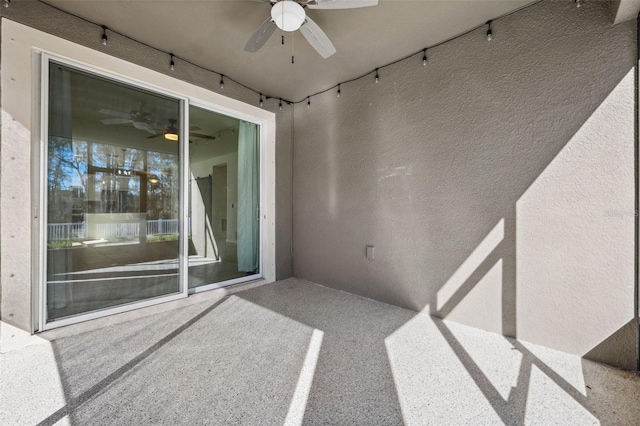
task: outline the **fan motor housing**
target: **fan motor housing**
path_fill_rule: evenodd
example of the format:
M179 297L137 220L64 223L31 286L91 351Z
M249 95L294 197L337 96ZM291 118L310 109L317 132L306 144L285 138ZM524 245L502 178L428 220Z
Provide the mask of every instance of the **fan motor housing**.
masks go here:
M303 7L295 1L289 0L283 0L273 5L271 12L271 16L277 27L284 31L290 32L298 30L304 22L306 15Z

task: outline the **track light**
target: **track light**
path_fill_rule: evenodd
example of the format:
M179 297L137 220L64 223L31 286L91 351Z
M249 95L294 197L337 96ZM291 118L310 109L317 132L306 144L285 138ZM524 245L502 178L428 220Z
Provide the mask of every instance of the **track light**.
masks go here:
M487 41L489 41L489 43L492 39L492 33L491 26L492 22L490 19L487 23L488 27L487 34Z
M341 94L341 88L340 84L338 84L337 97L339 98Z
M427 62L426 48L425 50L424 48L423 53L423 57L422 62L423 66L425 66L426 68Z
M259 106L262 107L263 107L264 103L263 102L263 96L264 95L260 94L259 102Z
M108 39L106 33L107 28L106 26L102 26L103 32L101 40L102 45L105 46L107 45Z
M379 79L378 68L376 68L375 71L375 83L379 83Z
M170 54L170 70L172 71L176 70L175 69L174 55Z
M7 8L10 6L11 0L5 0L3 1L3 5L6 9Z
M310 103L311 105L310 101L310 97L308 97L307 106L309 109L310 107Z
M224 89L224 75L221 75L220 78L220 89Z
M280 97L279 102L279 110L282 111L282 100Z

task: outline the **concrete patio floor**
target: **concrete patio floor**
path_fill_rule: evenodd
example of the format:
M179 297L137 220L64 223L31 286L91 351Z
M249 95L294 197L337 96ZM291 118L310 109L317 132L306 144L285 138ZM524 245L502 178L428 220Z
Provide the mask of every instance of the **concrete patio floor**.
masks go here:
M0 357L0 425L56 424L91 425L114 424L319 424L408 425L568 424L640 424L640 379L635 375L543 347L486 332L295 279L290 279L229 295L220 292L192 296L188 305L91 330L80 324L26 338L20 344L10 343L16 329L3 324L3 352Z

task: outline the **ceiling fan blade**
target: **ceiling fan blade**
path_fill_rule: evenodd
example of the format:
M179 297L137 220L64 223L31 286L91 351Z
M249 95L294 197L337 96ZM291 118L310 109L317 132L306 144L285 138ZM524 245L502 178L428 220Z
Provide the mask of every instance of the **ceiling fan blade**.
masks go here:
M197 131L202 129L196 125L193 125L189 127L190 131Z
M315 4L308 4L309 9L346 9L367 7L374 6L378 5L378 0L315 0Z
M271 36L277 27L269 16L258 28L252 35L246 45L244 50L248 52L255 52L259 50L266 42Z
M116 110L108 109L100 109L98 112L102 114L116 116L114 117L125 118L130 119L131 115L129 112L125 112Z
M325 59L337 52L335 48L327 36L313 20L307 16L304 24L300 27L300 31L312 47Z
M162 131L161 133L157 133L153 135L147 137L147 139L151 139L156 138L162 136L164 136L164 134Z
M123 118L112 118L110 119L104 119L100 120L103 124L108 125L127 124L132 122L132 120Z
M204 139L215 140L216 138L215 136L207 135L192 132L191 131L190 136L197 138Z
M133 126L137 129L147 131L147 132L155 135L157 133L156 132L148 123L144 122L135 121L131 123L133 124Z

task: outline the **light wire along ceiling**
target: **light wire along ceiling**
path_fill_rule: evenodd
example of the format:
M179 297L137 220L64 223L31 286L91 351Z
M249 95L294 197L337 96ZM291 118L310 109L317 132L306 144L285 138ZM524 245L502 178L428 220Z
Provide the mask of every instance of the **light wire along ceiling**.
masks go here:
M259 51L253 53L245 51L245 44L271 11L270 3L256 0L199 1L189 0L154 1L138 0L87 0L83 1L47 0L48 4L108 28L165 52L172 52L179 57L243 83L262 93L295 101L303 100L309 95L370 72L379 67L454 37L495 18L514 11L534 2L530 0L416 0L412 1L392 0L380 0L377 6L353 9L325 10L305 9L306 13L321 27L336 48L336 53L325 59L316 52L298 31L284 32L278 29ZM290 60L295 54L295 64ZM284 34L285 44L280 43Z

